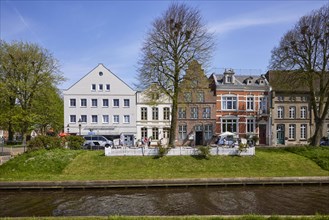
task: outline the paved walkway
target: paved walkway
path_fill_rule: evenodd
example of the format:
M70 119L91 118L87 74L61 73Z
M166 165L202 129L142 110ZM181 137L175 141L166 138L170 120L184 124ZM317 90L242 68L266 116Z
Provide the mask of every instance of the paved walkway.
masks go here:
M198 186L202 187L219 186L227 187L232 186L257 186L276 185L280 186L291 185L329 185L329 176L320 177L316 176L317 177L268 177L250 178L246 177L236 178L210 178L188 179L165 179L143 180L111 180L89 181L26 181L4 182L0 182L0 190L8 190L41 189L39 190L48 189L58 189L62 190L67 189L100 189L123 188L141 188L164 187L193 187Z

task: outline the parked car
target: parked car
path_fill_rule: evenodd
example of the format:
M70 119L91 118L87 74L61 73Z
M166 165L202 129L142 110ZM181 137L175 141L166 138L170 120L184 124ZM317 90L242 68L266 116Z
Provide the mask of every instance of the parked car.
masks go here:
M329 146L329 139L327 140L321 140L320 142L320 146Z
M103 149L104 147L108 147L113 146L113 141L109 140L105 137L101 135L87 135L85 136L84 137L85 141L83 145L84 145L85 148L90 149Z

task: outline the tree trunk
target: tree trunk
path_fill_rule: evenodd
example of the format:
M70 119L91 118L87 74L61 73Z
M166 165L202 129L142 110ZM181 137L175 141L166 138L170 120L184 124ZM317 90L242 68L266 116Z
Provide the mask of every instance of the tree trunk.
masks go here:
M324 121L319 118L315 118L315 129L314 133L312 137L311 144L313 146L318 146L320 145L320 141L322 137L323 133L323 129Z
M177 115L178 103L179 85L178 79L179 75L179 71L176 67L176 70L174 84L174 91L172 103L171 124L169 142L169 147L174 147L175 145L176 134L177 122ZM178 65L179 64L175 65L178 66Z
M9 122L8 127L8 137L7 141L10 142L14 141L13 140L14 134L11 122Z

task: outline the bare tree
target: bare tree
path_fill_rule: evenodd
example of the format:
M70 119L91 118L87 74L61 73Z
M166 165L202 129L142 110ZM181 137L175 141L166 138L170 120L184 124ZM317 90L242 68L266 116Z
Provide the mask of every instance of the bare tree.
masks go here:
M174 146L175 134L177 123L177 100L180 89L179 84L183 77L184 71L187 67L188 63L196 59L199 63L204 64L209 61L214 48L213 35L208 32L206 27L201 18L200 13L197 9L191 8L184 4L172 3L165 13L154 21L141 50L142 54L141 58L139 62L140 65L138 78L140 83L144 88L149 86L153 82L158 83L161 91L170 97L172 101L171 123L169 143L170 147Z
M293 70L293 74L287 74L291 79L285 79L285 81L290 83L290 87L293 83L297 86L302 86L307 89L310 94L310 102L315 122L315 130L311 140L311 145L315 146L319 145L323 130L324 121L328 115L329 101L329 74L328 70L329 50L329 4L324 5L324 6L308 15L301 17L295 26L283 36L278 47L275 47L272 51L272 55L269 68L279 70Z

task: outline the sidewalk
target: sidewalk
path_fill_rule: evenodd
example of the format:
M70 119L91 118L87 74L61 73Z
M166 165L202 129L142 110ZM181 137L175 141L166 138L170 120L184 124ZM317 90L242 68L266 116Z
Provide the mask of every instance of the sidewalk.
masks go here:
M316 176L314 177L268 177L250 178L246 177L236 178L211 178L189 179L165 179L143 180L111 180L89 181L27 181L5 182L0 182L0 190L30 190L34 189L45 190L83 189L101 189L124 188L124 189L131 188L147 188L162 187L166 188L171 187L206 187L217 186L221 187L238 186L282 186L297 185L301 186L308 185L315 185L320 186L329 185L329 176Z

